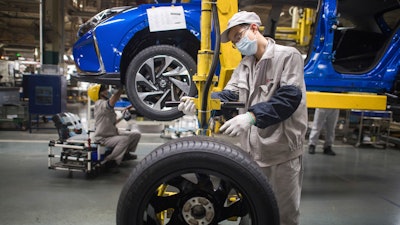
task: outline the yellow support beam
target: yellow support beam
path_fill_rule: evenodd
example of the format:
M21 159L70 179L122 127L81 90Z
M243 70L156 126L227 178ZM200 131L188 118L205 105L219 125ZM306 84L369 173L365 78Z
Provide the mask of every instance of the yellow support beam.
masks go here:
M307 92L307 108L328 108L347 109L370 110L386 110L387 102L387 98L386 96L367 93L338 93L316 92Z

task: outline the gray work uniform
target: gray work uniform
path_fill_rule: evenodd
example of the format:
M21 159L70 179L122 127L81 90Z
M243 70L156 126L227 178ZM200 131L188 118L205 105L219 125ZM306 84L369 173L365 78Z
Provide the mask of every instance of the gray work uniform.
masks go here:
M113 148L111 154L107 156L103 162L104 163L108 161L113 160L119 165L123 158L125 153L130 152L134 152L136 148L141 137L141 133L137 130L132 131L128 132L120 133L116 126L117 120L117 116L115 112L113 107L109 105L108 100L100 99L95 103L94 113L95 123L95 141L107 147Z
M315 112L311 131L309 137L309 145L317 145L320 134L323 128L325 127L325 137L324 148L330 147L333 145L335 138L335 130L339 115L339 109L330 109L316 108Z
M280 213L281 225L298 224L303 169L302 168L302 161L303 147L307 125L308 118L306 104L306 91L304 79L304 63L301 55L295 48L277 45L273 39L268 38L268 45L266 50L261 59L257 62L255 56L250 56L244 57L239 65L235 70L225 89L238 93L240 102L244 102L247 105L243 108L239 109L239 113L245 113L254 105L261 102L268 102L274 95L279 88L286 86L293 86L301 91L301 101L294 113L282 121L268 126L264 128L260 128L256 126L252 126L249 131L242 135L240 141L242 148L247 151L262 168L264 172L267 176L276 196Z

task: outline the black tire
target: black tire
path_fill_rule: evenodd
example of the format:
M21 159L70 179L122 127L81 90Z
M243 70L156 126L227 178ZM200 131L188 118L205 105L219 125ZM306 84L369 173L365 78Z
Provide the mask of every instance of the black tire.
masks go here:
M134 169L127 181L120 195L117 210L117 225L185 225L189 224L216 225L222 222L229 225L228 218L238 218L238 221L247 218L249 222L243 224L254 225L279 225L279 212L273 192L269 185L266 177L255 162L243 151L237 146L203 136L194 136L175 140L158 147L142 160ZM168 209L169 219L160 219L155 215L159 212L164 212ZM165 190L176 194L162 196L158 190L162 185L167 189ZM236 196L234 203L228 201L232 196ZM237 225L237 221L231 223ZM190 219L192 223L187 223Z
M126 86L128 97L138 113L150 119L154 120L167 121L179 118L183 115L176 107L165 107L165 101L179 101L182 96L194 96L197 91L191 77L196 73L197 66L195 62L189 54L182 50L176 47L167 45L156 45L145 49L138 54L130 63L126 75ZM150 69L152 65L155 69Z

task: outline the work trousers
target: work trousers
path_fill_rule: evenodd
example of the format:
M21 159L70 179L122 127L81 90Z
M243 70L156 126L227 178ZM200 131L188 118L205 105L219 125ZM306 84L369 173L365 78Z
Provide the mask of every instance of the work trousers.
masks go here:
M325 127L325 131L326 131L325 137L324 148L328 147L333 145L335 138L335 130L339 115L339 110L337 109L327 109L317 108L315 111L312 127L309 137L309 145L314 145L314 146L318 144L318 140L322 129Z
M141 133L139 131L135 130L133 131L121 133L122 134L118 135L106 138L102 138L99 142L103 145L107 147L113 148L112 153L107 156L103 162L104 163L111 160L115 160L115 162L119 165L121 162L125 154L129 152L133 152L137 150L136 149L141 137Z
M268 167L263 167L262 169L265 175L267 176L276 198L279 210L280 220L280 225L299 225L300 209L300 202L302 186L303 174L303 169L302 156L283 163L276 165Z

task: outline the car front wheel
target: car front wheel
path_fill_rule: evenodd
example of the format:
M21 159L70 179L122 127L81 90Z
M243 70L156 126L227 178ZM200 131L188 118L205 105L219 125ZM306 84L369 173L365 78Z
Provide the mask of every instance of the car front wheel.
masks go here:
M196 88L191 78L195 74L197 66L192 57L184 51L176 47L167 45L156 45L145 49L138 54L131 62L127 70L126 81L126 88L129 99L138 113L150 119L155 120L166 121L175 119L181 117L182 113L175 107L168 107L165 105L166 101L179 101L181 97L186 95L193 96L196 92Z

